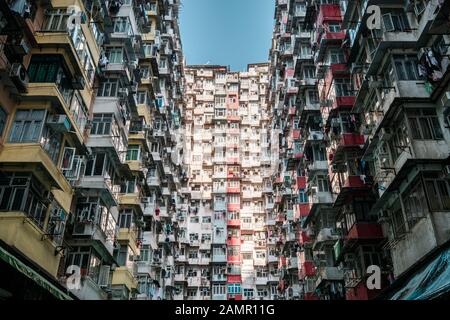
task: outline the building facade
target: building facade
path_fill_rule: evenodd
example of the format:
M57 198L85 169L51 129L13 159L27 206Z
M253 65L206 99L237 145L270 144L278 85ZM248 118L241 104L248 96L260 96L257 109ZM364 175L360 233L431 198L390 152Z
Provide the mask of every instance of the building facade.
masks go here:
M270 101L273 107L273 127L279 135L279 166L273 182L277 220L275 228L280 242L277 248L281 278L279 288L284 298L311 300L346 300L429 298L449 293L433 289L432 284L419 293L416 283L419 279L447 287L448 281L440 268L448 255L448 165L449 161L448 100L448 28L442 26L443 17L448 13L448 1L323 1L279 0L276 5L274 34L271 55ZM433 266L437 271L426 274Z
M183 60L178 24L179 0L162 1L32 1L1 1L1 34L0 154L1 198L0 230L2 274L2 293L5 297L85 299L169 299L174 295L173 278L177 218L183 207L182 185L187 183L179 140L182 135L183 89Z
M247 72L230 72L227 67L206 65L187 66L185 70L186 78L186 114L185 118L186 146L185 160L189 165L189 169L191 200L185 225L180 225L186 238L186 244L180 248L185 259L176 267L180 277L176 284L180 291L180 299L210 299L217 300L272 299L276 291L277 279L276 268L270 268L268 261L268 242L266 226L267 217L266 206L267 183L271 173L271 163L269 138L270 128L270 114L266 96L268 85L268 64L249 64Z

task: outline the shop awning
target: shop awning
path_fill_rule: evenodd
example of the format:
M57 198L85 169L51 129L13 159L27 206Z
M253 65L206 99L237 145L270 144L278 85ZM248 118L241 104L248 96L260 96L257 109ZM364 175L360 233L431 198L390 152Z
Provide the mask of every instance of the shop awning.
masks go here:
M69 295L65 293L60 289L58 288L48 280L31 268L7 251L4 248L0 247L0 259L4 261L20 272L25 276L32 280L40 286L49 292L53 295L58 299L63 300L74 300Z
M429 263L422 267L407 280L404 285L399 288L389 295L387 299L394 300L428 300L437 298L446 293L450 292L450 248L443 251Z

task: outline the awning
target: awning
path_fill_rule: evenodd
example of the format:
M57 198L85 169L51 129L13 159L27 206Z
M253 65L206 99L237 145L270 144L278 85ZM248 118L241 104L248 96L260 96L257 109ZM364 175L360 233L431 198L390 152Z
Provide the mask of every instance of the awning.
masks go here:
M443 294L450 292L450 248L448 248L442 252L428 264L419 269L402 287L398 289L389 296L388 299L393 300L428 300L437 298Z
M17 258L7 251L4 248L0 247L0 259L4 261L20 272L27 277L35 282L40 286L52 294L58 299L63 300L74 300L70 296L58 288L48 280L38 273L29 267Z

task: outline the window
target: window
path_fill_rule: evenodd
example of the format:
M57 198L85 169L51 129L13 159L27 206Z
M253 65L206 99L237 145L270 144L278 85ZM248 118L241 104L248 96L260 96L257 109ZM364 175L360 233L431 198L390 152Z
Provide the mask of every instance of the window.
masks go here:
M94 116L92 122L91 134L94 135L109 135L111 132L111 128L113 120L113 114L94 114Z
M4 109L0 105L0 138L3 134L4 128L5 128L8 115Z
M231 257L232 256L233 256L235 257L239 255L239 247L237 246L228 246L227 249L228 250L227 255Z
M393 12L386 13L382 15L382 18L385 31L389 32L393 32L395 31L400 32L404 32L408 30L409 29L409 25L407 19L407 18L403 11L391 11Z
M197 216L191 216L190 219L190 223L199 223L199 217Z
M38 142L39 138L40 138L46 114L46 109L32 109L30 110L17 110L16 112L14 121L11 129L10 134L9 142L15 143Z
M67 31L68 21L69 18L71 14L68 10L64 9L58 9L56 10L51 10L47 11L46 18L43 28L43 30L48 31Z
M133 211L129 209L125 209L120 211L119 216L118 224L119 228L124 228L128 229L132 227L133 217Z
M63 68L62 56L56 55L38 55L36 54L32 56L28 70L30 82L47 83L54 83L61 84L64 78L68 78L66 73Z
M315 78L316 68L314 67L305 67L303 73L304 78L306 79L310 79Z
M67 260L67 265L74 265L79 266L81 270L80 270L82 275L87 275L87 273L89 265L90 255L91 251L89 246L84 246L86 247L79 247L73 248L73 252L70 253Z
M70 110L73 116L80 131L80 132L84 132L85 126L87 121L88 115L87 109L81 97L78 92L75 94L70 107Z
M221 284L216 284L212 286L212 291L213 295L222 295L226 294L226 290L225 285Z
M418 61L416 55L395 55L393 56L395 68L397 73L397 79L400 81L410 81L419 80L418 70L417 69Z
M122 47L111 47L113 48L108 48L108 50L106 52L106 57L108 58L108 62L111 63L115 64L119 64L124 62L123 49Z
M202 223L211 223L211 216L204 216L206 217L202 217Z
M395 162L403 151L405 147L409 145L409 140L406 123L405 122L403 118L402 118L397 122L391 127L396 129L393 133L391 140L389 142L389 146L393 162L394 161Z
M136 161L140 159L140 146L138 145L129 145L128 148L126 158L127 161Z
M239 284L228 284L228 294L232 294L230 295L237 294L241 294L241 285Z
M149 245L143 245L140 249L139 261L145 262L149 262L150 260L150 254L151 250Z
M119 17L114 19L114 32L121 33L129 33L131 30L131 25L129 20L128 17Z
M95 154L87 161L85 171L85 175L88 176L97 176L104 175L104 167L107 167L109 161L108 160L105 153L98 153L96 154Z
M401 206L400 199L398 199L395 203L391 209L392 224L393 232L395 237L399 237L405 234L406 232L406 224L405 220Z
M352 96L352 91L350 81L349 79L335 79L334 81L334 85L337 97L350 96Z
M97 94L97 96L102 97L117 97L118 93L118 89L120 86L119 80L117 79L109 79L107 80L102 82L99 87Z
M328 180L326 176L321 176L317 178L318 186L318 191L321 192L328 192L330 191L329 186Z
M244 297L249 298L253 298L254 294L254 290L252 289L244 288L243 291Z
M342 50L332 49L329 54L329 62L332 64L344 63L345 61L344 55Z
M341 27L340 24L336 23L330 23L328 26L329 32L333 32L334 33L339 32L341 31Z
M317 91L310 90L309 92L308 90L309 101L311 104L315 104L319 103L319 95Z
M22 211L40 227L43 227L47 210L48 204L43 196L44 188L30 173L0 173L0 211Z
M412 133L412 138L416 140L439 140L443 139L443 135L442 131L435 109L408 109L406 113L408 118L409 125Z
M449 184L448 180L440 179L438 174L436 173L427 172L424 176L425 178L425 184L427 196L429 200L430 210L436 211L443 210L450 210L450 193ZM416 205L414 212L421 211L422 213L427 211L426 208L426 202L424 197L423 190L421 190L422 192L416 196L417 198L420 194L421 206Z

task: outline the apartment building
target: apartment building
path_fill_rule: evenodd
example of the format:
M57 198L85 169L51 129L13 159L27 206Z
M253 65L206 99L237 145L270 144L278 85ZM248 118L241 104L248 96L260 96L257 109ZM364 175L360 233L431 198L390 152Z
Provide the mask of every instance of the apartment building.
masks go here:
M281 0L276 2L275 25L271 55L270 101L274 115L272 127L280 138L273 148L280 157L273 183L275 202L275 219L274 234L277 239L276 253L279 257L280 281L279 286L280 298L309 300L426 299L448 294L448 280L444 276L449 247L448 185L449 181L448 80L448 28L443 22L449 11L449 3L442 1L323 1ZM373 288L370 284L374 265L380 286ZM417 283L428 280L428 285L418 290ZM371 5L376 5L375 13L367 11ZM375 27L367 22L369 18L375 18Z
M2 81L0 99L0 206L1 294L6 297L33 299L170 299L173 295L174 254L178 245L177 218L182 215L185 199L190 194L181 194L182 186L187 184L181 149L183 100L183 60L178 25L178 1L85 1L31 1L18 0L0 2L0 69Z
M177 267L176 284L180 291L180 299L207 299L220 300L271 299L276 292L277 281L269 275L268 252L268 243L266 227L267 215L266 206L267 190L264 189L271 175L270 124L269 106L266 100L266 94L268 87L268 63L248 65L247 72L230 72L227 67L211 65L198 65L186 66L186 114L185 118L186 146L185 160L189 165L189 182L191 194L187 220L183 232L186 238L186 243L181 249L185 257Z

